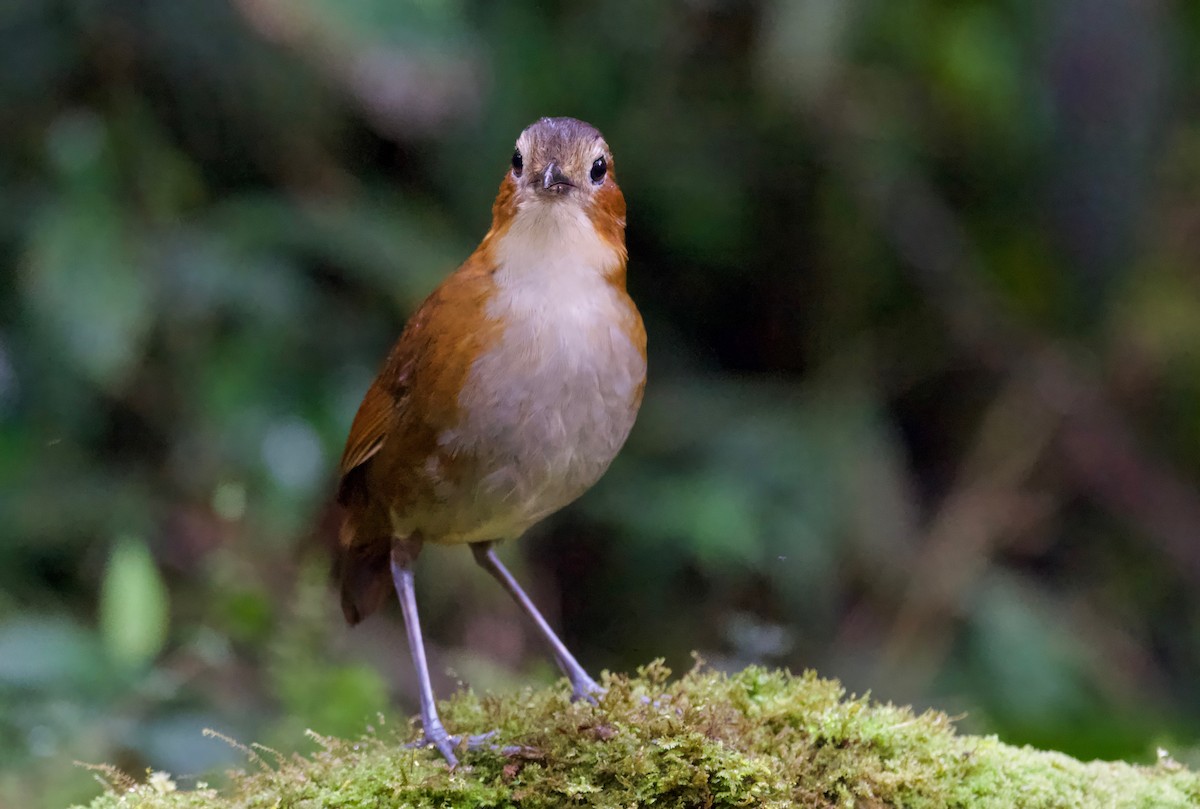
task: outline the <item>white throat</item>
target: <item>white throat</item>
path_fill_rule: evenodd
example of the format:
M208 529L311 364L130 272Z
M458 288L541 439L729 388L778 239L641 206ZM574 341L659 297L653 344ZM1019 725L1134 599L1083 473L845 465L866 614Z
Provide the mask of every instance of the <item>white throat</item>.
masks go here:
M599 285L607 285L607 277L619 264L619 252L598 234L584 211L577 205L565 200L544 202L537 200L524 204L519 208L509 229L501 237L497 246L497 265L496 284L501 289L522 297L521 292L535 294L544 300L559 298L564 303L580 293L595 294Z

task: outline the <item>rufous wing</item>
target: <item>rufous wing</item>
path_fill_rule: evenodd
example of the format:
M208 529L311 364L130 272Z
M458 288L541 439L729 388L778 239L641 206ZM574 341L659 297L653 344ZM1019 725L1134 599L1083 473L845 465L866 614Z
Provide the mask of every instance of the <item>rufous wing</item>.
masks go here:
M459 393L474 358L498 327L488 322L483 308L491 288L492 262L485 245L434 291L411 318L363 400L354 418L341 461L337 500L344 510L335 570L341 584L343 610L349 623L356 623L377 608L388 588L391 535L390 512L404 513L422 495L418 471L436 444L438 432L456 417Z
M365 463L379 451L387 435L396 405L396 399L381 383L378 377L369 388L354 418L340 464L339 471L343 484L348 473ZM339 501L344 503L343 494L339 491Z

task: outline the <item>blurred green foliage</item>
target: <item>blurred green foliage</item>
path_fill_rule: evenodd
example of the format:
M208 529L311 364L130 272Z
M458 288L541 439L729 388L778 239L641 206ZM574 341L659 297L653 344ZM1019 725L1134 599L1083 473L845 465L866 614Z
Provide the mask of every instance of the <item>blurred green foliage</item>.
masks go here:
M629 446L594 492L505 552L588 667L627 670L661 655L678 668L696 648L718 666L808 665L879 697L965 713L966 727L1088 755L1152 758L1156 744L1195 764L1200 728L1200 278L1200 13L1194 5L1111 0L969 2L856 0L572 4L303 0L15 0L0 10L0 294L0 804L57 807L97 789L72 758L200 776L233 755L203 727L292 750L304 747L303 728L344 735L414 704L403 633L393 612L347 631L325 577L334 466L356 405L407 313L480 239L516 133L540 114L578 115L605 131L629 205L630 287L647 320L651 356L646 405ZM417 580L438 688L508 689L554 673L507 598L459 552L424 555Z
M99 596L98 613L100 633L109 656L120 663L130 667L144 666L162 650L166 635L168 614L167 594L146 545L123 537L112 548Z

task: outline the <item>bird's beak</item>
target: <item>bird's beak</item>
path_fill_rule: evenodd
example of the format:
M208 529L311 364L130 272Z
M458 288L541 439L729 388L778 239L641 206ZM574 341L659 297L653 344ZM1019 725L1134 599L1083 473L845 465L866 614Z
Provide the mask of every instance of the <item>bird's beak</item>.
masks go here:
M546 167L543 173L542 185L544 190L548 192L561 194L569 191L574 185L562 171L557 161L551 161Z

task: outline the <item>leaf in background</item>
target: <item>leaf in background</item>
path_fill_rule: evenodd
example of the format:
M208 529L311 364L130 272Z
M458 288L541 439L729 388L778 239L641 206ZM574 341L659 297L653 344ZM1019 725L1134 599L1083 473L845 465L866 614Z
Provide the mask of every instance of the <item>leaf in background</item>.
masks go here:
M201 773L220 768L235 766L239 763L239 751L226 744L216 743L203 732L205 728L217 728L236 737L249 732L243 723L248 717L242 716L231 717L228 713L213 712L209 713L185 709L147 718L140 722L132 729L130 741L152 767L176 773Z
M329 74L355 99L380 131L403 137L414 132L435 130L478 109L481 95L481 74L460 2L397 2L393 0L362 0L352 3L329 0L303 0L287 3L264 3L240 0L234 4L254 29L270 39L286 42Z
M168 593L147 547L143 542L126 537L119 539L112 551L102 586L99 606L101 634L108 652L114 660L131 668L143 666L155 657L164 645L168 623Z
M1003 15L993 7L978 5L968 7L964 6L943 18L944 34L940 39L939 77L943 90L949 93L961 114L984 119L987 125L976 127L985 130L1003 127L1004 136L1014 136L1012 130L1029 124L1030 116L1020 116L1021 90L1020 71L1023 61L1011 29Z
M758 67L762 82L786 100L803 103L817 100L839 71L859 3L842 0L777 0L766 8L759 32Z
M24 293L32 320L55 337L70 362L101 386L111 390L118 387L137 360L153 319L153 295L142 271L119 204L111 195L111 181L99 167L105 156L102 123L84 113L75 113L58 122L47 141L51 157L58 164L65 187L57 202L35 216L24 258Z
M84 629L66 620L51 616L28 614L0 625L0 688L48 688L58 686L76 693L98 667L99 658L93 637Z
M368 722L387 706L388 684L378 670L362 664L340 665L329 657L330 631L342 623L330 608L327 587L327 564L324 558L315 556L304 561L286 619L270 637L268 675L288 718L286 726L293 728L284 736L300 734L305 727L336 735L359 734Z
M205 226L221 241L230 261L244 262L262 254L285 254L299 259L322 261L355 282L366 284L396 296L408 306L416 306L442 277L468 255L473 245L471 238L461 239L429 208L387 193L372 193L356 199L306 201L302 204L261 195L243 195L214 206ZM254 281L226 267L221 281L232 293L238 291L233 284L249 287Z
M995 572L971 592L968 642L971 655L982 669L993 674L990 682L992 699L1002 706L1004 717L1034 726L1052 716L1058 723L1068 724L1093 711L1094 690L1090 682L1109 662L1101 661L1078 628L1071 625L1070 614L1059 600L1043 595L1015 577Z
M110 389L118 386L139 356L142 341L151 322L151 296L123 240L116 217L102 206L65 206L45 213L32 236L26 263L26 297L35 317L58 335L70 361L100 385Z

